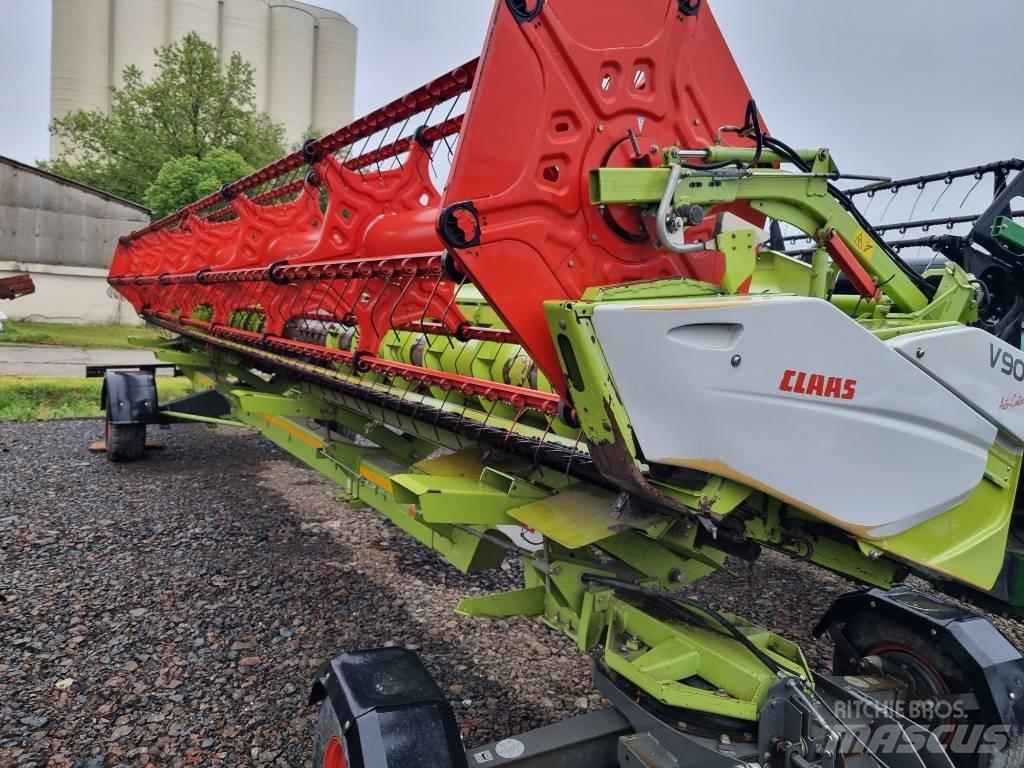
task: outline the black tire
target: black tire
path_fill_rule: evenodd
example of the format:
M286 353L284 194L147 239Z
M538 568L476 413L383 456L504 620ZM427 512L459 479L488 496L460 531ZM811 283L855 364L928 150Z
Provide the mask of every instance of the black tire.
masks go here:
M106 425L106 456L109 461L120 463L137 461L143 458L145 453L146 431L146 424L114 424L107 420Z
M329 700L325 699L322 703L314 735L313 758L312 764L313 768L337 768L350 765L347 750L347 745L342 727ZM337 763L337 752L340 748L343 758L341 762Z
M922 662L920 666L930 668L940 679L950 694L973 692L972 684L965 673L939 646L933 638L915 632L906 626L880 618L871 612L852 618L842 632L861 656L874 655L885 657L898 664L899 655L908 653ZM1018 768L1024 764L1024 732L1019 727L1008 736L1008 742L1002 750L977 753L950 753L950 757L956 768ZM837 675L860 675L854 660L841 658L837 648L832 666ZM962 724L968 729L989 725L982 712L972 712L952 724ZM926 690L921 698L928 696Z

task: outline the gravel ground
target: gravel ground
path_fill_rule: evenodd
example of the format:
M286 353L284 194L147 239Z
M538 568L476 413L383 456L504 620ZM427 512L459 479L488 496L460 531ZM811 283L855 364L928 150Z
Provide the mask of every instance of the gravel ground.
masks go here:
M115 466L85 449L100 433L99 421L0 425L0 766L227 765L307 765L314 713L305 702L313 672L322 661L346 649L397 644L417 650L455 706L464 738L474 745L554 721L601 704L589 681L589 661L566 639L547 630L535 618L485 623L453 615L458 598L516 586L511 571L464 577L369 510L353 510L333 500L331 485L249 432L191 426L163 433L168 447L135 466ZM812 664L826 667L831 650L808 639L808 629L834 598L853 585L818 569L769 554L753 566L742 564L702 582L693 592L719 608L743 614L802 643ZM1024 643L1017 623L999 622Z

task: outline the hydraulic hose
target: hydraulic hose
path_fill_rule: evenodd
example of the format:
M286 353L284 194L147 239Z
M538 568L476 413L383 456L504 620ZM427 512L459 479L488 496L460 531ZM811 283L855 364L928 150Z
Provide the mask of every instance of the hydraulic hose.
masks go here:
M829 192L858 223L862 228L870 234L902 272L911 280L924 295L930 298L934 296L934 291L932 287L892 250L876 231L871 223L866 219L853 202L842 190L830 183ZM811 167L789 146L783 142L773 137L765 136L763 140L765 146L785 157L802 172L811 172Z

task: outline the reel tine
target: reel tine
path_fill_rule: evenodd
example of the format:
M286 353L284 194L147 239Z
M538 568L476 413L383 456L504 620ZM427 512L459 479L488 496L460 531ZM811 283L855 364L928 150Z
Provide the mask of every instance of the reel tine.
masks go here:
M388 314L387 322L388 330L394 329L396 325L395 318L395 313L404 302L405 297L417 278L414 276L405 276L400 278L402 286L400 293L396 298Z
M333 280L329 289L333 302L330 312L334 322L338 327L338 343L340 348L342 335L341 331L347 324L348 316L350 311L346 302L346 297L351 278L340 277Z
M363 143L362 149L358 153L357 157L365 154L366 147L367 147L371 138L372 134L366 137ZM362 180L365 181L365 176L361 168L359 168L358 171Z
M406 130L413 115L407 117L398 133L398 137L401 138ZM404 171L404 167L401 161L400 153L396 152L393 159L399 169ZM393 164L390 170L393 170L395 166Z
M377 308L387 293L393 282L393 274L389 274L385 279L384 286L377 290L371 300L367 313L369 317L370 328L375 338L379 338L383 335L381 329L377 324Z
M377 153L382 148L387 140L388 133L389 133L392 126L388 125L381 134L381 138L376 148ZM375 162L379 178L383 178L383 171L381 165L381 160L378 158Z
M329 290L331 282L329 280L325 283L322 279L318 279L315 283L315 298L316 304L312 314L318 318L323 318L324 304L327 299L327 291ZM323 322L321 319L317 322Z
M281 316L280 307L280 303L272 298L279 292L280 288L264 276L259 283L260 287L257 299L265 310L265 326L277 327L278 326L283 326L285 319Z
M501 444L506 445L514 434L515 428L519 423L527 410L524 408L520 408L516 413L509 427L506 431L506 435Z
M919 191L917 196L912 207L909 215L908 220L912 221L917 207L921 200L926 186L924 182L919 182L917 186Z
M446 114L445 121L450 120L462 98L462 92L452 100L451 106ZM446 136L442 135L442 138L448 150L449 160L454 156L454 149Z
M864 215L866 216L868 211L871 210L871 206L876 198L876 194L874 194L873 188L867 195L867 204L864 208Z
M443 273L435 282L427 299L423 306L423 310L420 316L419 321L421 327L427 320L427 314L432 303L440 287L444 281ZM455 301L456 292L453 291L453 296L445 310L446 314L450 305ZM437 320L443 324L443 317Z
M577 433L568 462L567 462L564 475L567 481L571 480L572 476L572 464L580 454L579 447L580 443L583 439L583 429L581 428Z
M977 188L980 184L983 179L983 174L977 172L974 177L976 181L975 182L968 191L961 202L958 208L962 209L966 203L969 198Z
M447 303L441 317L437 319L439 323L444 326L446 325L446 321L451 310L456 304L458 295L461 289L469 283L468 277L464 275L453 292L451 297Z
M891 193L891 197L888 203L883 211L882 216L879 222L884 222L889 211L893 203L898 195L899 188L895 186L890 188Z
M944 179L944 186L937 198L931 209L932 212L934 212L941 201L952 185L954 180L948 176Z
M545 429L540 439L536 444L533 457L533 462L535 466L540 466L540 452L542 448L547 442L548 438L551 433L553 419L554 417L546 419L545 425Z

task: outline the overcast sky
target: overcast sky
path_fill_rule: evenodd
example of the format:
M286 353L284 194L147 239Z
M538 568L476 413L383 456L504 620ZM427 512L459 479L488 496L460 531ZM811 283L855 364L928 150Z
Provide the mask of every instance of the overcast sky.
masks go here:
M907 175L1024 155L1024 103L1017 93L1024 80L1024 52L1018 39L1024 26L1024 4L1017 0L859 0L712 0L712 6L772 132L792 145L830 145L842 169L853 172ZM356 114L363 114L478 54L491 6L490 0L324 0L319 4L345 13L359 28ZM46 156L48 147L50 0L0 0L0 153L31 163ZM598 3L636 0L593 0Z

